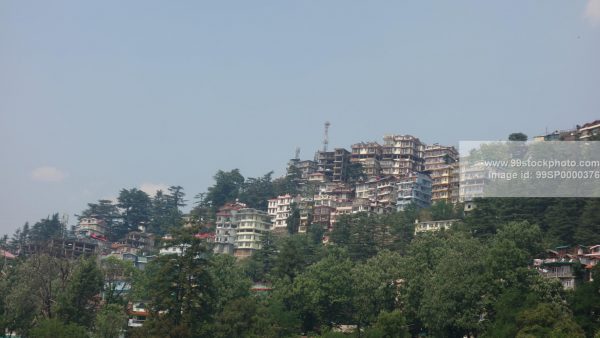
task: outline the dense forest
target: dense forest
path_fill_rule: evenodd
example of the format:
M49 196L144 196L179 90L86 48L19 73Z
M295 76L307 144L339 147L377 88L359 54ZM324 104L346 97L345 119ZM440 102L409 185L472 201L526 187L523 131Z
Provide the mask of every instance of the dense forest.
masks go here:
M484 199L476 201L476 209L465 214L462 205L438 203L427 209L408 208L403 211L386 214L357 213L340 217L330 234L318 226L310 226L307 233L299 233L292 225L286 235L270 234L262 238L262 248L248 259L238 260L231 256L213 254L211 241L193 235L214 231L215 211L225 203L238 200L258 209L266 209L267 199L282 193L303 193L295 183L294 173L274 180L271 172L259 178L246 178L237 170L217 172L213 187L196 196L190 214L184 216L182 209L187 203L182 186L174 186L151 197L136 188L121 190L117 203L105 200L89 204L79 217L94 215L105 220L110 229L109 240L116 240L141 224L157 235L171 234L168 244L187 248L182 255L159 255L142 270L136 269L129 261L93 256L69 259L47 253L19 254L15 260L3 259L0 277L0 332L14 332L22 337L117 337L124 332L127 337L297 337L302 335L320 337L600 337L600 279L580 284L574 291L565 291L557 280L544 278L530 266L533 259L548 249L560 245L600 245L600 199ZM64 237L68 230L56 214L31 225L26 224L11 236L4 236L0 241L3 250L19 253L29 246ZM414 220L459 219L459 223L450 230L414 235ZM141 328L127 328L127 310L129 302L144 300L150 315ZM288 223L293 225L298 213L292 213ZM324 245L322 239L325 234L330 240ZM596 266L591 275L600 274Z

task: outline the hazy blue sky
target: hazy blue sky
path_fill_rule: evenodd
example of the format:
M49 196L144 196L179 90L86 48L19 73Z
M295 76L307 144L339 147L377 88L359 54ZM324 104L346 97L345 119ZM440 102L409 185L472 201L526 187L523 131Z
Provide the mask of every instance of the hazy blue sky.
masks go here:
M0 1L0 233L11 232L26 221L35 221L57 211L71 216L99 198L115 198L121 188L182 185L190 198L210 186L215 171L240 168L245 176L259 176L273 169L279 175L298 146L303 159L312 158L322 139L324 121L331 120L330 147L347 147L358 141L380 140L385 133L413 134L428 143L458 144L458 140L503 139L511 132L522 131L531 136L548 130L565 129L600 117L600 0L476 1L165 1Z

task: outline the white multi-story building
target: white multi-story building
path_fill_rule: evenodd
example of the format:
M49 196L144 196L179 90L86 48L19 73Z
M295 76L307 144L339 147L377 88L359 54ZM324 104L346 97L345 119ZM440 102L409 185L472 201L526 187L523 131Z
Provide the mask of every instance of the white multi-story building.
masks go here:
M279 232L285 232L287 228L287 219L291 213L291 207L292 203L298 204L301 199L299 195L294 197L288 194L286 194L270 200L268 202L268 214L272 219L273 230Z
M397 183L398 190L397 197L397 208L399 211L404 209L407 205L412 204L419 208L425 208L431 206L431 195L432 179L426 174L413 172L408 176L400 179Z
M382 175L389 175L397 177L402 177L410 175L411 173L423 170L423 158L425 145L416 137L409 135L384 135L384 141L382 159L380 162L381 166Z
M216 227L214 252L217 253L234 254L237 225L236 215L239 210L246 208L245 204L237 202L238 203L229 203L220 208L216 215Z
M458 160L458 152L453 146L443 146L435 144L426 147L424 158L424 170L429 173L432 180L432 202L444 201L451 202L457 201L458 197L458 166L455 164Z
M460 220L452 219L450 220L425 221L420 222L417 220L415 220L415 234L422 232L437 231L449 229L457 222Z
M266 232L271 231L271 221L270 217L266 212L250 208L246 208L238 211L234 216L236 224L235 246L234 255L239 258L245 258L251 256L254 251L260 249L262 246L262 238Z
M372 178L364 182L362 182L356 185L356 198L369 201L372 207L372 211L377 212L385 212L395 210L397 199L397 193L396 178L392 176L380 178ZM364 207L364 204L360 205Z

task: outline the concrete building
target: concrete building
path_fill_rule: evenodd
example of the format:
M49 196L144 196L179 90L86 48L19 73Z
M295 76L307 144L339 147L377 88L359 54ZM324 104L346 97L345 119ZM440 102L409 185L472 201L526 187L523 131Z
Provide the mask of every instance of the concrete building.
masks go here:
M351 153L347 150L343 148L336 148L334 151L334 158L333 173L332 182L345 182L347 179L347 169L350 162Z
M317 151L315 155L315 161L317 165L317 172L322 174L326 176L328 182L333 180L334 173L335 151Z
M424 166L424 153L425 145L416 137L409 135L385 135L382 150L382 158L380 162L381 170L381 174L385 176L405 177L414 172L422 171Z
M216 215L216 227L214 243L214 252L233 255L235 248L235 240L237 228L237 221L236 214L242 209L246 208L246 205L242 203L237 202L235 203L228 203L219 209Z
M307 181L310 174L317 172L317 163L311 160L307 160L291 159L288 165L288 174L292 172L292 170L296 170L300 175L300 179Z
M299 210L300 214L300 222L298 232L301 233L306 233L310 224L312 223L313 215L314 199L311 197L302 197L298 205Z
M80 221L75 227L74 232L77 238L91 238L102 239L106 240L107 229L105 221L99 218L93 217L83 217Z
M383 150L381 145L376 142L361 142L356 144L352 145L352 149L351 160L352 163L360 163L362 166L364 174L368 177L376 177L381 175L381 169L380 162L382 155Z
M112 243L111 248L113 253L121 254L125 253L129 253L137 255L145 255L149 254L154 251L154 246L155 238L153 234L151 234L139 231L132 231L126 234L124 238L117 242Z
M353 210L353 202L351 201L347 201L339 203L338 204L332 212L331 211L330 218L330 224L331 230L335 228L336 221L337 222L341 216L345 215L352 214Z
M372 178L364 182L358 183L356 186L356 198L361 199L368 200L371 206L369 211L380 213L392 211L396 209L397 195L396 177L390 176L381 178Z
M489 181L488 174L492 168L485 167L482 161L471 165L460 168L460 185L459 190L460 194L459 199L460 202L467 202L472 201L476 198L484 197L484 189L487 182Z
M270 200L268 202L268 214L272 219L272 227L273 231L282 233L287 231L287 219L291 213L291 207L292 203L300 204L299 203L302 197L298 196L294 197L288 194L286 194Z
M415 220L415 234L425 232L437 231L449 229L457 222L460 220L452 219L450 220L425 221L420 222L417 220Z
M261 248L262 238L266 232L271 231L271 218L266 212L250 208L245 208L237 211L235 215L236 229L234 256L238 258L245 258L251 256L254 251Z
M425 148L424 157L424 170L428 173L432 180L432 203L440 201L454 202L458 201L458 193L459 177L457 161L458 161L458 151L452 146L445 146L434 144Z
M419 208L426 208L431 205L432 181L428 175L423 173L413 172L407 176L399 179L397 183L397 210L401 211L408 205L412 204Z
M579 140L587 140L591 139L595 137L600 137L600 120L595 120L595 121L584 124L584 125L577 128L577 135Z
M331 228L331 214L335 211L335 207L326 205L318 205L320 206L315 205L313 209L313 220L312 224L316 224L321 225L323 229L330 230Z

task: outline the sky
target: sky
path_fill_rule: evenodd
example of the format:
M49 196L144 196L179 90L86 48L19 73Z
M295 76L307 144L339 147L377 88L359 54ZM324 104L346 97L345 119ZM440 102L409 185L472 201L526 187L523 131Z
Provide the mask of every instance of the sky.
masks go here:
M384 134L412 134L427 143L457 145L460 140L499 140L516 131L533 136L558 129L568 129L600 117L600 0L404 1L352 1L348 0L262 1L51 1L7 0L0 3L0 233L11 233L27 221L34 222L56 212L68 215L70 225L89 202L116 198L121 188L140 188L150 193L170 185L183 185L189 201L212 185L215 171L239 168L245 177L257 177L272 170L279 176L298 147L301 159L311 159L322 145L324 122L330 120L329 147L349 147L359 141L381 141Z

